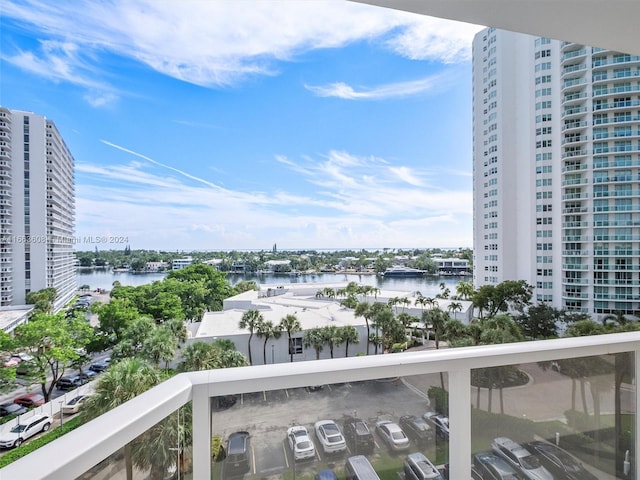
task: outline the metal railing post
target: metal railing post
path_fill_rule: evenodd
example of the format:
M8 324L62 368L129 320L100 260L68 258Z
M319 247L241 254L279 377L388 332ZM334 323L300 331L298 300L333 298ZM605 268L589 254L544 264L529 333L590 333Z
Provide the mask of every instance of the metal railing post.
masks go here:
M450 427L449 450L450 478L455 479L469 478L471 470L471 398L470 369L448 371L449 381L449 423Z
M192 405L193 411L192 420L193 462L193 479L211 479L211 413L210 398L207 389L202 387L193 389Z

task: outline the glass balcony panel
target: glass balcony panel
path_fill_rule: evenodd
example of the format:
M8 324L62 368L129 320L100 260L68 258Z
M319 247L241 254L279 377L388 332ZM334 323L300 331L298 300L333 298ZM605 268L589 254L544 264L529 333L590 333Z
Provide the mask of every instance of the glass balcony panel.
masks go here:
M572 470L582 480L625 478L625 454L634 450L635 405L634 356L630 353L566 359L471 370L471 423L473 464L483 472L489 469L490 460L506 465L519 474L525 473L526 478L571 478L565 475ZM525 449L521 460L510 459L506 449L515 442ZM566 469L551 462L552 452L563 458Z
M362 454L380 478L398 478L404 471L408 456L423 456L440 472L448 462L449 448L447 375L443 374L417 375L263 391L212 398L212 434L214 451L219 444L225 451L212 465L212 478L218 480L233 478L259 478L314 479L322 471L331 470L340 478L345 478L349 458Z
M137 438L108 457L75 479L80 480L109 479L118 478L136 480L158 479L165 480L178 478L177 465L181 465L179 479L192 479L191 468L191 435L185 435L191 429L184 427L191 422L191 404L189 403L152 427ZM127 476L127 464L131 465L131 477Z

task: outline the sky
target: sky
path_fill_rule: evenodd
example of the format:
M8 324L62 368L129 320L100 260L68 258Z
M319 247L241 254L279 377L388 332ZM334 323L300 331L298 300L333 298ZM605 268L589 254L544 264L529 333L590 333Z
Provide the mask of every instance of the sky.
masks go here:
M33 0L3 0L0 15L0 104L8 108L35 112L54 121L73 155L76 163L76 250L93 250L96 246L86 239L105 237L99 248L178 250L269 250L306 249L451 248L472 246L472 154L471 41L482 27L339 0L236 1L148 0L67 0L60 2Z

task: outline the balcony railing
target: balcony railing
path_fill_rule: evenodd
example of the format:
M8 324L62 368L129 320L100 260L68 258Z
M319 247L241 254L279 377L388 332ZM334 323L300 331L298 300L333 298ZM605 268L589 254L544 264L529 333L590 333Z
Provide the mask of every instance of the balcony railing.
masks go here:
M472 441L472 414L476 390L472 385L472 371L484 368L542 362L628 352L633 353L632 368L640 372L640 332L553 340L405 353L237 368L180 374L13 463L1 470L0 475L3 480L31 479L74 479L82 475L188 402L192 402L193 479L212 479L211 443L212 436L228 417L227 413L219 417L212 414L212 398L221 396L280 391L312 385L318 385L446 373L448 378L450 432L448 446L448 458L451 479L468 478L471 467ZM632 394L629 407L633 414L632 431L640 431L638 395ZM249 409L240 412L244 422L257 423L265 411ZM635 477L639 479L640 469L634 459L640 458L640 442L635 441L630 456ZM278 418L278 426L283 427L288 424L288 419ZM552 397L534 404L554 404ZM627 389L635 391L633 379L629 379Z

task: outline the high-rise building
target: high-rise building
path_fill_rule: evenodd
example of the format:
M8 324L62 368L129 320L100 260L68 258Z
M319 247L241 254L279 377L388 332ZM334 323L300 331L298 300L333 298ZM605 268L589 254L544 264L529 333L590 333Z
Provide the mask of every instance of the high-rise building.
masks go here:
M488 28L478 33L473 42L474 223L474 285L496 284L505 280L525 280L535 287L534 300L573 312L587 313L597 317L615 313L638 314L640 306L640 57L587 46Z
M75 213L74 180L74 160L54 123L41 115L0 107L0 306L24 304L28 292L52 287L57 290L56 307L64 304L73 294L76 288L75 257L73 247L73 236Z

